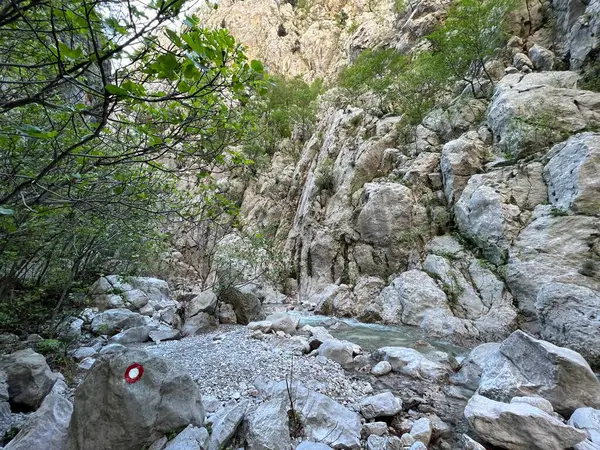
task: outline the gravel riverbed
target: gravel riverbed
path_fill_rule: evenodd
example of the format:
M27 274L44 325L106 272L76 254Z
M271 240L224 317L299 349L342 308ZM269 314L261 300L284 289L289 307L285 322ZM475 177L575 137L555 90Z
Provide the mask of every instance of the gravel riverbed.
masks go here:
M327 395L356 410L356 402L373 391L368 382L350 376L336 363L325 358L303 355L297 350L297 341L272 335L263 340L252 338L250 330L243 326L221 326L214 332L191 337L176 341L168 341L157 344L145 344L138 347L171 361L186 370L198 384L204 396L213 398L219 402L249 398L260 401L258 388L266 382L289 379L293 362L293 378L309 388Z

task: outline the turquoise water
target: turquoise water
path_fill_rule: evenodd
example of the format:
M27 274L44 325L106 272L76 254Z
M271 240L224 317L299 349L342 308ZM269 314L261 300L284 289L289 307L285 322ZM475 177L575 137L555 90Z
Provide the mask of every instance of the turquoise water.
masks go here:
M328 332L336 338L350 341L359 345L364 349L370 352L386 346L395 346L413 348L424 354L440 350L458 356L467 354L469 349L457 346L447 342L430 338L417 327L402 325L388 325L363 323L353 319L333 318L343 324L337 329L328 328ZM326 321L330 321L333 317L317 315L307 315L295 312L289 312L300 319L300 327L305 325L320 326Z

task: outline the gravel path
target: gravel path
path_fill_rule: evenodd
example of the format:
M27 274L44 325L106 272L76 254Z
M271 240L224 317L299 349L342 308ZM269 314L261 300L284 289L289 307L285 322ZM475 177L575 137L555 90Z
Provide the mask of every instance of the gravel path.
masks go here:
M372 387L368 382L351 377L336 363L325 358L300 355L296 341L271 335L266 340L258 340L251 337L248 328L241 326L221 326L217 331L175 341L162 342L158 344L146 344L141 346L147 351L170 360L184 368L198 384L204 396L213 397L220 403L247 397L260 402L259 394L256 388L268 381L280 381L289 376L293 359L294 371L294 379L299 381L309 388L329 396L354 409L358 400L372 392Z

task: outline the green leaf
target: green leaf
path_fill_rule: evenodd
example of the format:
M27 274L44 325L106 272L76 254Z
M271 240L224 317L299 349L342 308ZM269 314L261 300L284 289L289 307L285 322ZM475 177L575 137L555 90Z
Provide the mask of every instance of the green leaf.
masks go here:
M78 58L82 57L83 53L83 50L79 47L73 49L67 45L61 42L59 42L58 47L59 52L60 51L61 55L63 55L69 59L74 60L78 59Z
M189 92L190 88L190 87L186 82L182 81L180 81L177 87L179 91L185 93Z
M264 67L262 63L260 61L256 60L252 60L250 64L251 67L253 71L260 73L261 73L264 71Z
M116 32L122 35L128 34L127 33L127 29L118 22L118 20L112 17L109 17L104 20L105 24L110 28Z
M51 139L57 136L58 132L56 130L48 131L44 131L38 127L32 125L26 124L21 126L18 130L28 136L41 139Z
M172 30L167 28L165 31L172 43L179 47L183 47L183 43L181 39L176 32Z
M104 87L108 93L120 96L126 96L130 94L127 90L113 84L108 84Z

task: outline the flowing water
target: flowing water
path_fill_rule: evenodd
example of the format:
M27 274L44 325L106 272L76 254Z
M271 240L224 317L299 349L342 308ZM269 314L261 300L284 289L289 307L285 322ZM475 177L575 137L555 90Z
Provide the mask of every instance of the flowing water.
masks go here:
M310 315L294 312L289 312L300 319L300 327L305 325L318 326L335 321L336 325L328 328L328 332L336 338L350 341L359 345L366 350L370 352L386 346L395 346L413 348L424 354L440 350L456 356L463 356L467 354L469 349L457 346L447 342L430 338L417 327L405 325L388 325L365 323L360 322L354 319L338 318L333 318L329 316L315 315Z

